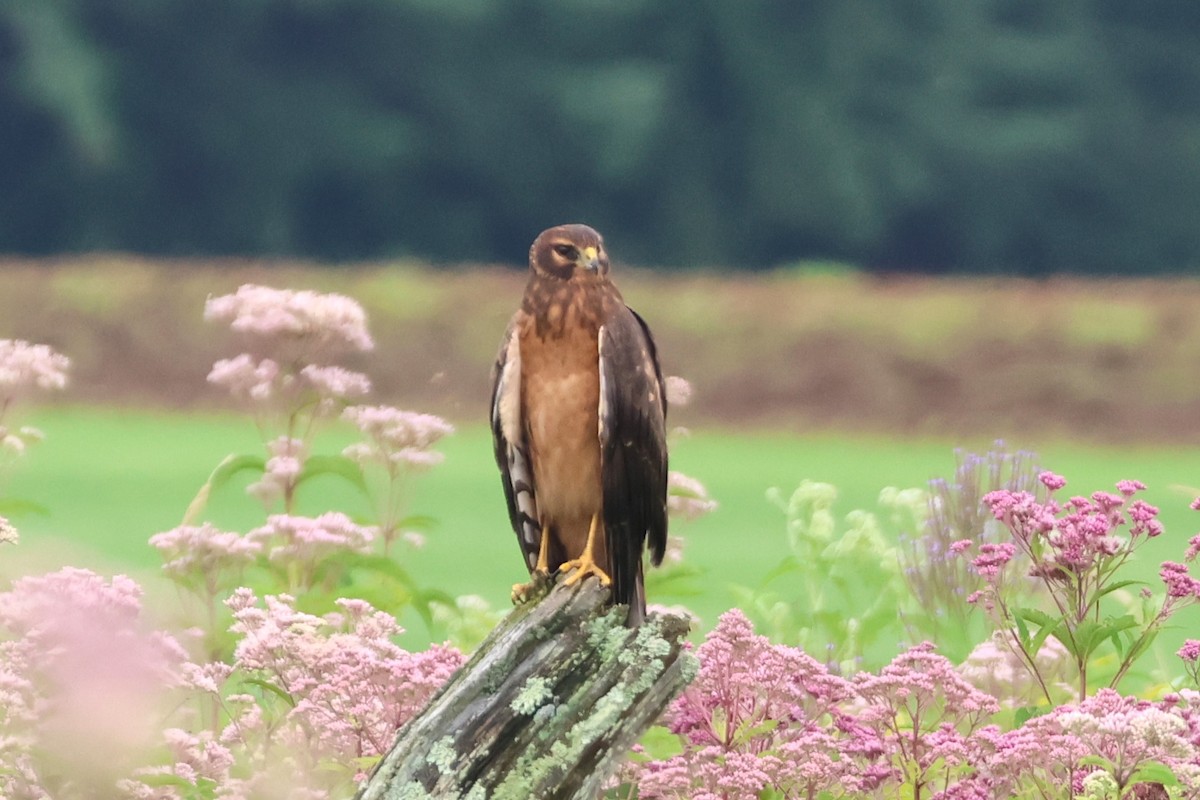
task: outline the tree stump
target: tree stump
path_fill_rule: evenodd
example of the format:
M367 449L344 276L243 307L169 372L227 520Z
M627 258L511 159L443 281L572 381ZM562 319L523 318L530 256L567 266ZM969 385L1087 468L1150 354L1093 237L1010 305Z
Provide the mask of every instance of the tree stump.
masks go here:
M394 744L355 797L359 800L421 800L427 798L475 800L594 799L629 749L696 673L696 660L683 647L689 624L684 618L651 614L638 629L625 627L626 608L605 606L610 594L592 577L571 588L559 583L538 599L518 607L494 630L468 661L432 699L426 709L401 729Z

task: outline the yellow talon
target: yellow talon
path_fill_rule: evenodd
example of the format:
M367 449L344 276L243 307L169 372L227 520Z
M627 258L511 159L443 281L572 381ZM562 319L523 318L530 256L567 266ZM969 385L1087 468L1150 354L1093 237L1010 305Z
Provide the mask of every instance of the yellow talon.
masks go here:
M510 595L513 605L520 605L528 602L536 596L539 590L548 586L550 577L549 562L549 537L543 520L539 522L542 532L538 559L531 575L531 582L514 584Z
M566 572L574 570L573 574L567 576L564 581L564 585L569 586L573 585L589 575L595 575L604 587L611 585L612 581L611 577L601 569L594 559L594 548L599 519L599 515L593 515L586 545L584 551L578 559L574 559L564 562L560 568L560 572Z

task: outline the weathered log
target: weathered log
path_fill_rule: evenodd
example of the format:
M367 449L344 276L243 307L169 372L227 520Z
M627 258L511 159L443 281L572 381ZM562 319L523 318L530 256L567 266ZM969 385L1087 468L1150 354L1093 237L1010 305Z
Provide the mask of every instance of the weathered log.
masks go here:
M462 798L466 800L528 800L532 798L593 800L628 750L694 676L697 662L683 647L689 624L683 618L652 614L636 629L625 627L626 608L605 608L610 593L592 577L571 588L558 584L541 598L518 607L494 630L469 660L432 699L426 709L400 730L395 743L357 794L358 800L416 800L426 798Z

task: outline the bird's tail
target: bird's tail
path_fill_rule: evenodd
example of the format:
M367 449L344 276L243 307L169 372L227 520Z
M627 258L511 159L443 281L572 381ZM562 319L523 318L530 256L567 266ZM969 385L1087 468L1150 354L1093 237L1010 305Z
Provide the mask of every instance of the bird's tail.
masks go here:
M637 565L634 583L634 589L629 599L628 627L632 628L640 626L646 617L646 602L644 582L643 567L640 561Z

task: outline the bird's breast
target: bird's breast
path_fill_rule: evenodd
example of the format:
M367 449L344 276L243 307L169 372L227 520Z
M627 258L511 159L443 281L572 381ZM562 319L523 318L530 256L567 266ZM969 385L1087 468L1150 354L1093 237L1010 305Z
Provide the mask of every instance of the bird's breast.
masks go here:
M599 380L597 340L586 328L567 326L560 336L540 337L532 326L522 334L522 395L529 448L540 510L548 519L559 520L576 519L599 511L602 505L598 428Z

